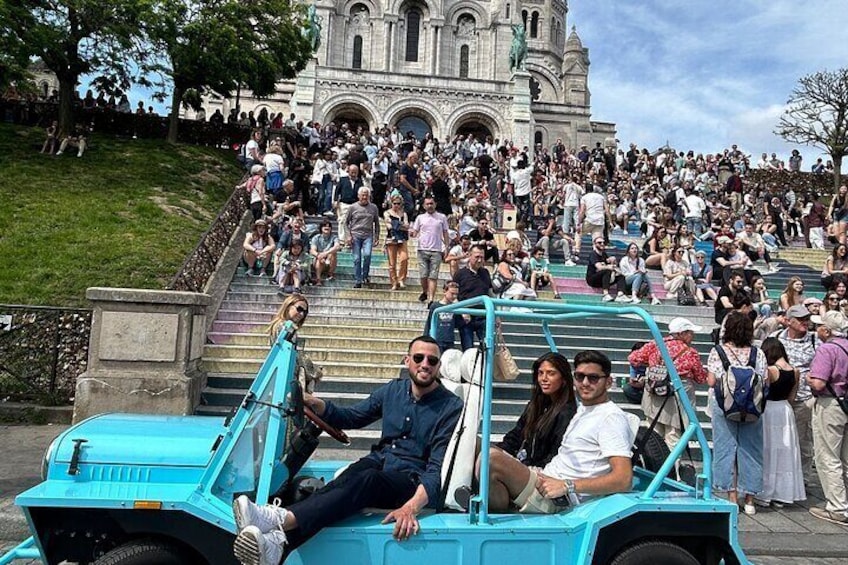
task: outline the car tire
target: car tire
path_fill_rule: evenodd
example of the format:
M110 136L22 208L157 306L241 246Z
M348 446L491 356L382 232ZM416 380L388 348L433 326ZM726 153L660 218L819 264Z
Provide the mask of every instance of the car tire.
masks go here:
M609 565L699 565L699 561L690 553L682 547L673 543L659 540L651 540L637 543L628 547L616 555Z
M655 431L641 426L636 435L635 446L642 446L638 453L634 452L632 460L634 466L639 466L651 472L657 472L661 467L670 454L670 450L662 437Z
M182 552L172 545L167 543L154 540L134 540L111 550L95 561L93 565L189 565L190 561L185 558Z

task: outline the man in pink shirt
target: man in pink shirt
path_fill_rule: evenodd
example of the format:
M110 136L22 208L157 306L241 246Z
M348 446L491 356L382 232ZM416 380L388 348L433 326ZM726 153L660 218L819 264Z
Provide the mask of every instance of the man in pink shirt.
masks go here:
M436 211L435 200L432 195L426 195L423 202L425 213L417 216L410 231L410 236L418 239L417 253L422 291L419 297L420 302L427 301L428 305L434 301L439 273L444 254L449 248L449 238L448 225L446 216Z

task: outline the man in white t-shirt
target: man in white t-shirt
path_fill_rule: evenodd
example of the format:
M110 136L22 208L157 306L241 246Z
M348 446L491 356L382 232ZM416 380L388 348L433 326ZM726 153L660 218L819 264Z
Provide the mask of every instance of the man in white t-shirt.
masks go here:
M706 203L701 196L697 193L688 185L685 190L686 195L683 201L684 215L689 232L700 238L704 231L703 226L703 213L707 208Z
M601 188L596 186L594 190L583 195L580 201L577 229L578 233L575 237L575 255L579 256L581 239L579 233L586 233L591 234L593 241L596 235L603 235L604 231L606 218L609 210L607 200L601 192Z
M562 225L563 234L571 235L573 229L577 229L577 215L581 199L584 192L583 188L577 181L579 178L576 174L564 187L563 207L564 209Z
M607 356L595 350L587 350L576 354L574 361L574 390L581 402L563 437L558 453L543 469L528 467L510 456L493 456L490 471L490 493L506 490L512 504L523 513L555 513L568 504L574 504L593 496L630 491L632 483L632 448L635 438L625 412L609 399L608 391L612 384L611 362Z

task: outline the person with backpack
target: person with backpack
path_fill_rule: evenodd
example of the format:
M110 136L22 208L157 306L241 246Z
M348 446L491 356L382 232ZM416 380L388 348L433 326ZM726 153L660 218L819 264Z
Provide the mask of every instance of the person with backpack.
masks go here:
M670 381L667 368L655 341L650 341L641 348L630 353L627 361L634 367L646 367L644 383L644 392L641 402L641 406L649 425L656 419L655 430L666 442L671 450L679 441L684 428L688 425L688 419L679 406L676 398L668 398L674 395L673 385ZM706 382L707 373L703 366L698 352L692 345L695 334L701 332L703 328L682 317L676 317L669 324L669 336L664 340L673 363L683 383L683 391L688 397L691 404L695 407L695 384L702 384Z
M744 498L743 509L746 515L755 515L754 496L763 490L763 423L760 417L765 408L765 400L768 388L767 379L767 362L764 353L752 345L754 330L753 323L749 316L733 311L726 317L724 339L710 351L707 364L707 382L714 392L709 402L713 433L713 486L716 491L727 492L729 501L737 503L739 491Z
M815 398L813 409L812 424L816 468L826 501L825 507L810 507L809 512L817 518L840 525L848 525L848 441L848 364L848 319L841 311L828 311L822 316L813 316L811 320L817 326L816 333L823 343L818 349L811 364L807 380Z

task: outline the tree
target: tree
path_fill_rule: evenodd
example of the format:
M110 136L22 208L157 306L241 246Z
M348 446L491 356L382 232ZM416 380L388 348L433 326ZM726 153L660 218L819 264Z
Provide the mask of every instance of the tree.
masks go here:
M790 142L812 145L821 148L830 155L834 165L834 189L837 190L841 181L841 166L843 157L848 155L848 68L843 68L836 71L821 71L801 78L787 101L787 107L774 132Z
M26 48L13 31L11 12L7 4L0 4L0 90L4 89L11 84L27 78L27 68L29 61Z
M179 108L184 101L196 106L201 96L212 92L227 98L243 84L257 96L267 96L275 92L277 82L281 79L294 77L305 65L312 53L310 43L301 31L305 20L302 8L287 0L254 0L247 2L236 0L154 0L145 19L146 38L161 58L143 65L147 74L159 74L172 82L172 91L168 140L173 143L177 141ZM165 79L158 83L160 97L165 93ZM185 99L188 92L191 100Z
M81 74L102 73L109 78L104 83L129 88L130 61L128 55L132 50L138 31L138 15L143 2L138 0L7 0L0 14L0 29L9 33L13 38L8 40L24 47L28 56L38 56L59 80L59 131L66 133L73 128L73 102L77 83Z

